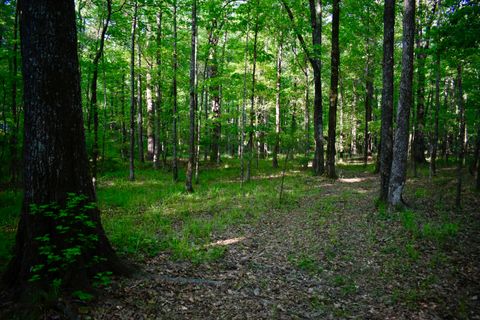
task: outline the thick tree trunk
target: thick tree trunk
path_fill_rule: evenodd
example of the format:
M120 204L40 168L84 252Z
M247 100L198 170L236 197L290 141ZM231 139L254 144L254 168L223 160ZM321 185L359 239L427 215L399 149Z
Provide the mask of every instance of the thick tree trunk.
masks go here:
M92 155L92 174L94 181L94 185L97 176L98 166L97 161L98 163L99 149L98 134L99 120L98 116L97 93L98 71L99 62L103 55L105 38L109 25L111 17L112 9L111 0L107 0L107 16L103 25L99 41L99 45L95 56L93 62L93 73L91 83L91 89L90 108L93 114L93 125L94 135Z
M406 179L408 148L409 126L410 111L412 104L413 57L414 42L415 26L415 0L404 0L403 29L402 69L400 88L400 94L397 113L397 128L395 132L395 136L393 148L393 156L391 173L389 187L389 202L390 206L396 206L401 205L403 201L402 196Z
M178 176L177 143L178 140L177 135L177 72L178 67L177 48L177 0L174 0L173 3L173 64L173 82L172 86L173 96L173 111L172 148L172 171L174 183L178 181Z
M190 128L189 137L189 156L186 174L186 188L187 192L193 192L192 180L193 176L193 171L195 163L195 115L197 99L196 94L196 85L197 73L196 64L197 56L196 52L197 46L197 15L196 11L197 1L193 0L192 7L192 11L191 40L190 73L190 119L189 130Z
M461 196L463 173L463 165L465 154L465 110L463 98L462 75L463 67L461 63L457 67L457 78L456 83L457 99L457 103L459 115L459 136L458 140L457 169L457 182L456 199L455 203L457 208L461 208Z
M383 48L384 52L383 57L383 78L382 101L381 119L380 170L380 199L386 202L388 199L388 193L391 167L392 163L393 143L393 120L394 88L394 35L395 13L395 0L386 0L384 6L384 37Z
M62 279L62 287L66 289L88 287L92 277L100 271L111 271L125 274L128 270L119 261L107 239L103 230L98 209L84 205L95 201L95 193L88 167L82 112L74 1L48 2L24 0L19 3L22 62L24 85L25 120L24 135L25 156L24 177L24 200L17 233L14 255L2 280L9 286L22 290L37 284L43 289L47 289L54 279ZM62 217L60 213L68 210L65 206L71 193L84 196L86 201L80 201L75 209L83 211L85 221L91 221L91 227L79 227L74 231L63 231L58 228ZM78 246L79 252L69 261L62 260L63 265L50 261L40 250L46 245L41 238L56 252L61 252ZM49 214L33 211L34 205L50 205L56 203ZM81 245L82 241L89 237L94 240L90 241L91 246ZM76 224L73 217L65 223ZM43 264L46 268L39 268Z
M273 151L273 168L279 168L278 160L278 156L280 145L281 116L281 112L280 108L281 104L281 86L282 64L282 38L281 36L278 45L277 57L276 90L275 115L275 143Z
M135 40L137 20L137 16L138 6L137 1L135 1L134 8L134 12L132 21L131 34L131 43L130 47L131 53L130 60L130 143L129 162L130 166L129 171L129 178L131 181L135 180L134 164L135 132Z
M436 173L436 162L438 145L439 133L439 123L440 101L440 55L441 54L437 53L436 58L435 72L436 76L435 85L435 102L434 125L434 134L433 136L432 147L430 165L430 175L435 177Z
M335 151L337 114L338 94L339 68L340 62L339 35L339 25L340 15L339 0L333 0L332 27L332 38L331 61L331 79L329 105L329 120L328 133L327 156L327 164L326 173L329 178L337 179L337 176L335 170L335 159L336 149Z

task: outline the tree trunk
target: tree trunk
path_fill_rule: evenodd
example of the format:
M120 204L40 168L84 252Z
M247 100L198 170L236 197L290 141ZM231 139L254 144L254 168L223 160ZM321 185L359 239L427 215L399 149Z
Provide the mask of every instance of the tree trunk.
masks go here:
M463 169L463 165L465 154L465 110L463 98L462 75L462 71L463 67L461 63L457 67L457 78L456 82L457 96L457 103L459 114L459 137L458 141L457 178L457 182L456 199L455 203L458 210L461 206L461 193L462 187Z
M177 48L177 0L174 0L173 3L173 82L172 86L173 94L173 115L172 144L172 171L174 183L178 181L177 144L177 88L177 71L178 67Z
M190 128L189 143L189 158L187 167L186 178L186 188L187 192L193 192L192 180L193 176L193 171L195 163L195 115L197 99L196 94L196 89L197 75L196 64L197 56L196 52L197 44L197 25L196 0L193 0L192 7L192 12L191 39L190 84L190 123L189 130Z
M339 0L333 0L332 27L332 38L331 61L331 77L329 113L328 139L327 150L327 165L326 172L328 177L336 180L337 176L335 170L335 156L336 152L335 148L336 134L336 122L337 114L339 70L340 60L339 37L339 25L340 15Z
M12 62L12 72L11 95L11 109L13 124L9 143L10 145L10 169L11 177L10 182L13 187L15 187L18 181L18 164L19 162L17 148L18 141L19 121L19 117L17 107L17 76L18 70L17 55L18 47L18 34L17 30L18 26L18 6L15 10L15 16L13 30L13 39Z
M436 173L436 162L438 145L439 133L439 123L440 101L440 55L441 54L437 53L436 58L435 72L436 76L435 85L435 102L434 125L434 134L433 136L432 147L430 165L430 175L435 177Z
M162 56L161 52L162 40L162 10L157 14L157 35L156 42L157 46L156 51L156 60L157 76L155 88L156 92L155 111L155 137L154 168L160 168L160 160L162 152L162 141L161 137L162 121L161 106L162 108L162 89L161 85L162 81Z
M309 0L312 29L312 40L314 48L313 52L312 67L314 71L314 85L315 89L314 100L314 129L315 151L313 165L314 175L322 175L324 172L324 149L323 126L322 90L321 67L322 69L321 60L321 53L322 13L321 0Z
M383 57L383 78L382 101L381 122L380 165L380 200L386 202L388 199L388 194L390 175L392 163L393 143L393 115L394 93L394 35L395 13L395 0L386 0L384 6L384 37L383 48L384 52Z
M102 228L99 211L95 206L84 206L95 201L95 193L89 172L83 124L74 1L48 2L25 0L19 3L22 64L24 79L25 130L24 135L25 158L24 175L24 200L17 232L14 255L2 280L9 286L22 291L32 286L47 290L54 279L60 279L62 288L72 289L89 287L90 279L100 271L112 271L118 273L127 273L127 269L117 258ZM65 206L72 194L85 197L73 209L83 213L84 221L92 222L90 227L80 226L74 217L61 215L71 209ZM41 250L47 246L53 250L53 254L60 254L75 247L80 251L69 260L62 259L61 263L50 261ZM70 225L72 229L63 231L59 228L61 220ZM40 205L49 205L52 212L42 212ZM92 239L87 247L81 243L88 238Z
M241 124L240 147L240 164L241 186L242 188L246 177L245 172L245 151L244 153L245 145L245 141L246 115L247 91L248 54L249 36L249 29L247 24L244 58L244 64L243 87L242 105L241 120Z
M156 139L155 134L154 128L155 114L155 110L153 101L152 88L152 80L150 68L148 68L146 76L146 92L147 114L147 160L152 161L154 157L155 139Z
M126 150L127 143L127 132L125 118L125 76L123 73L122 78L121 95L120 99L121 109L121 128L122 138L121 155L123 161L127 158L127 148Z
M209 91L211 98L212 124L212 138L210 154L210 161L213 163L217 163L219 152L219 146L221 134L221 122L220 115L221 117L220 98L220 86L218 76L218 66L217 47L219 40L216 30L216 20L214 20L213 26L209 38L209 43L211 50L211 55L209 58L210 63L208 72L211 85L210 84Z
M393 156L391 173L389 187L389 206L395 206L401 205L403 201L402 195L406 179L408 148L409 126L410 111L412 104L413 57L414 42L415 26L415 0L404 0L403 31L402 68L400 87L400 94L397 113L397 128L395 132L395 136L393 148Z
M321 53L322 11L321 0L309 0L310 13L312 29L312 37L313 51L309 50L301 33L297 29L294 25L295 32L304 52L308 58L314 71L314 84L315 88L314 103L314 129L315 151L313 163L313 170L315 175L320 175L324 173L324 154L323 123L322 96L322 86L321 71L322 67L321 60ZM286 10L290 20L294 24L294 16L286 0L282 0L282 3Z
M137 115L138 141L138 145L139 161L144 164L145 159L144 154L144 150L143 127L143 101L142 96L143 98L142 77L142 64L141 47L139 39L140 37L137 38L138 56L138 70L137 75L138 79L137 84Z
M251 94L250 99L251 104L250 113L249 139L248 144L249 155L248 156L248 163L246 175L246 181L249 182L251 177L251 164L252 164L254 145L253 147L254 139L254 127L255 111L254 112L255 99L256 72L257 52L259 22L258 20L258 16L257 14L255 25L254 35L253 56L252 82Z
M364 140L364 157L363 157L365 167L368 162L368 157L371 156L372 148L372 137L369 128L369 124L372 120L372 105L374 89L373 86L373 68L372 59L370 51L370 38L367 41L367 58L365 74L366 76L366 84L365 107L365 117Z
M273 168L279 168L278 160L278 156L280 145L281 116L280 110L281 98L281 85L282 63L282 42L283 40L281 36L278 45L277 58L277 62L276 85L276 91L275 114L275 143L273 151Z
M94 186L97 177L99 148L98 139L98 132L99 120L98 116L97 93L98 69L99 62L103 55L105 38L108 28L111 17L112 9L111 0L107 0L107 16L102 28L101 35L99 41L99 45L95 56L93 62L93 72L91 84L91 91L90 108L93 114L93 121L94 137L92 155L92 174L94 181Z
M134 165L135 131L135 39L137 20L137 16L138 4L135 0L134 7L134 12L132 21L131 36L131 44L130 48L131 52L130 71L130 92L131 96L130 103L130 147L129 162L130 166L129 171L129 179L134 182L135 178Z

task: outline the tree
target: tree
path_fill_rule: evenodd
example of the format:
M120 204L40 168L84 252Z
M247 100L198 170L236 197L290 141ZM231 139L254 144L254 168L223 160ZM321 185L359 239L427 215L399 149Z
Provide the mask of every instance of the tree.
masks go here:
M335 170L335 161L336 121L337 115L338 93L339 70L340 60L339 37L339 25L340 15L339 0L333 0L332 25L332 38L331 61L331 79L330 94L329 119L327 153L327 164L326 173L329 178L337 178Z
M172 170L174 183L178 181L178 170L177 147L178 142L177 133L177 84L177 72L178 68L177 45L177 0L173 0L173 53L172 57L173 67L173 81L172 85L173 97L173 125L172 132L173 130L172 139L173 151L172 158Z
M313 170L315 175L320 175L324 173L324 151L323 128L322 88L321 69L322 69L321 58L321 49L322 41L321 37L322 31L322 9L321 0L309 0L310 18L312 29L312 43L313 49L309 50L303 37L296 27L293 13L286 0L281 0L293 25L298 39L304 52L307 56L314 71L314 85L315 89L314 100L314 130L315 150L313 164Z
M278 162L278 156L280 145L281 116L280 110L281 102L281 85L282 63L282 38L281 36L278 44L276 72L276 90L275 113L275 143L273 151L273 165L274 169L279 167Z
M390 176L389 189L389 206L401 206L403 202L402 196L406 179L408 148L410 110L412 105L413 60L415 24L415 0L404 0L403 31L402 68L400 87L400 94L397 112L397 127L394 140L393 149L392 167Z
M3 278L4 284L25 291L35 282L43 289L55 279L61 279L64 288L84 287L89 285L89 279L102 270L126 274L128 270L116 256L102 228L99 211L96 207L88 204L95 201L95 192L89 172L83 124L74 1L51 2L24 0L19 3L22 67L24 78L25 132L24 200L17 232L14 255ZM49 260L42 249L49 246L58 252L76 248L70 262L60 266ZM79 227L72 216L65 216L72 197L77 199L73 210L83 213L82 220L90 222ZM62 220L75 228L65 230L59 227Z
M457 69L457 77L455 85L457 93L458 120L459 125L458 140L457 163L457 183L455 203L457 208L461 208L461 197L463 172L463 164L465 156L465 110L463 94L462 78L462 74L463 68L462 62L459 62Z
M192 179L193 175L193 171L195 163L195 117L197 98L196 93L197 71L196 66L196 62L197 54L196 56L197 38L197 5L196 0L192 0L192 12L191 39L190 84L190 121L189 148L189 158L187 167L186 180L186 188L187 192L193 192Z
M134 5L134 11L132 21L131 31L130 56L130 120L130 141L129 164L130 164L129 171L129 178L131 181L135 180L134 162L135 134L135 38L137 22L138 4L136 0L135 0Z
M394 79L394 35L395 13L395 0L385 0L384 5L384 26L383 55L383 80L382 99L381 122L380 179L380 198L383 202L388 200L388 193L390 174L392 162L393 127Z

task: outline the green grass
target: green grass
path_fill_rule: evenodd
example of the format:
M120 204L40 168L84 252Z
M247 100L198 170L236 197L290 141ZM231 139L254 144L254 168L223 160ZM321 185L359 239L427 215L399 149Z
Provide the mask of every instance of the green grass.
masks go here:
M196 263L218 259L223 255L225 248L220 246L208 246L212 241L212 235L232 225L251 222L266 212L273 209L287 210L293 208L299 199L305 195L308 188L303 181L312 173L302 170L298 161L290 161L286 173L284 195L281 205L278 200L278 195L282 169L272 169L270 160L260 160L258 169L253 162L252 180L241 187L239 176L240 161L224 158L220 166L201 166L200 183L194 186L195 192L191 195L184 191L184 171L180 170L179 182L174 184L170 171L152 169L150 164L140 165L136 170L136 180L132 182L128 180L128 166L117 159L106 161L100 166L104 169L98 180L97 192L98 204L102 214L102 222L108 237L119 254L138 260L165 251L171 253L172 258L189 260ZM0 192L0 271L4 269L11 256L11 252L23 194L10 191Z

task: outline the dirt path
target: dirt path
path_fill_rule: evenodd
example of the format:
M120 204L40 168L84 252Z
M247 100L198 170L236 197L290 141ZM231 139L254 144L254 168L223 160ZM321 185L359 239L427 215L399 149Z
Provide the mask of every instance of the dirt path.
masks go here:
M462 217L460 231L452 244L449 239L436 243L428 239L420 239L405 227L403 218L381 217L374 206L377 187L377 177L369 174L348 175L335 182L311 177L302 179L311 187L312 195L295 204L292 210L272 210L253 225L236 226L216 236L217 243L211 245L224 245L228 247L224 257L217 262L197 265L186 262L172 262L166 253L148 261L144 270L147 276L116 281L94 306L87 307L83 318L108 319L324 319L350 318L371 319L411 319L464 318L479 319L479 244L478 213ZM435 199L413 200L419 211L427 209ZM478 208L478 200L473 196L468 200L473 208ZM418 187L423 182L415 182ZM416 189L410 188L412 195Z

